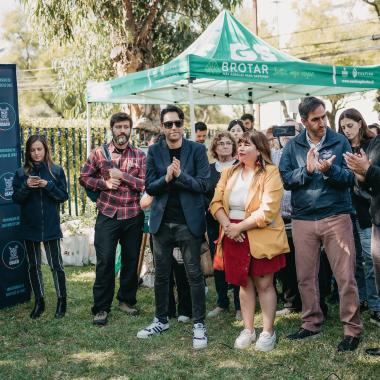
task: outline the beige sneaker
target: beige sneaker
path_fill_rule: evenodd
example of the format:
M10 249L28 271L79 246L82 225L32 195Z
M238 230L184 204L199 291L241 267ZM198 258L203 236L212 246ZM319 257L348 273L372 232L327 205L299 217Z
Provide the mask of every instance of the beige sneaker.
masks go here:
M227 309L224 309L218 306L216 308L211 311L207 314L207 318L214 318L218 316L220 314L224 312L226 312Z
M128 304L123 302L119 302L119 309L124 312L132 316L138 315L138 311L137 309L133 307L128 305Z
M248 329L244 329L236 339L234 344L234 348L241 349L245 349L247 348L255 341L256 337L255 330L252 331Z

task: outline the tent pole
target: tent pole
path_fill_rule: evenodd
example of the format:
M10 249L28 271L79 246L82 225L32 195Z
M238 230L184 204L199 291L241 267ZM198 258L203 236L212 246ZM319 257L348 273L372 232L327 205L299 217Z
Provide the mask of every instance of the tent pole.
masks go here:
M90 119L90 103L88 102L86 102L86 112L87 116L86 129L86 142L87 158L90 154L91 150L91 138Z
M194 106L193 87L193 78L189 78L188 82L189 98L189 104L190 118L191 136L191 140L195 141L195 113Z

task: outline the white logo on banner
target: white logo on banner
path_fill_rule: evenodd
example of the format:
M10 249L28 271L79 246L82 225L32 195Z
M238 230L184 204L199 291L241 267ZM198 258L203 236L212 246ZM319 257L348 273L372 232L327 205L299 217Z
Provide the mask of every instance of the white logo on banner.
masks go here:
M266 45L255 44L251 47L241 43L234 43L230 44L231 58L238 61L254 61L259 60L272 62L277 60L277 58Z
M6 131L10 129L14 126L16 119L16 115L14 109L10 104L6 103L0 103L0 131Z
M5 246L2 253L2 261L6 268L11 269L16 269L21 266L23 262L25 257L25 253L24 248L20 242L16 241L12 241L5 245Z
M4 199L5 200L11 200L13 193L13 185L12 187L13 179L14 174L8 172L3 174L0 177L0 198Z

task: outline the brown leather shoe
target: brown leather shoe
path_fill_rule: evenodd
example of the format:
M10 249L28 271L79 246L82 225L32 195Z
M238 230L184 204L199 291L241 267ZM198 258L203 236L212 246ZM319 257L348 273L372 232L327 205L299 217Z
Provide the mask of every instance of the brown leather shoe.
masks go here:
M128 314L129 315L134 316L139 314L137 313L139 313L137 309L131 306L126 303L122 302L119 302L119 309L124 312Z

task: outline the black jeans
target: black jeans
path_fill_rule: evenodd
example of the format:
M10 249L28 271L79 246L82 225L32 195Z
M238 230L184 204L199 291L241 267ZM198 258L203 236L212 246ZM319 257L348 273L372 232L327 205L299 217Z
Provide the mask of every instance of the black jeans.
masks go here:
M178 246L181 251L190 288L192 303L192 312L195 323L203 323L205 316L205 291L204 278L201 267L200 258L200 249L202 240L191 234L186 224L166 223L162 223L157 233L153 235L154 256L156 268L155 271L155 291L156 317L163 322L167 320L168 315L169 293L169 284L173 261L173 249Z
M169 297L168 316L173 317L182 315L183 316L192 317L192 305L190 288L186 273L184 264L179 264L174 257L172 263L172 270L170 278L169 287ZM174 286L177 290L178 312L177 314L177 310L176 299L174 293Z
M60 245L60 239L48 241L43 241L47 260L52 272L57 297L66 297L66 282L62 259ZM25 241L25 246L27 254L29 267L29 273L32 290L36 298L40 298L44 297L44 286L41 268L41 242L27 241Z
M136 296L138 285L137 269L143 230L144 216L142 212L135 217L124 220L117 220L116 215L112 218L107 217L99 212L96 220L94 244L95 245L97 262L96 267L96 279L93 287L94 305L92 308L93 315L100 311L110 311L114 295L115 287L115 259L117 244L120 243L121 247L121 258L120 285L117 296L118 300L132 306L136 304Z
M229 285L225 279L225 271L214 270L214 277L215 287L217 295L217 306L226 310L229 306L228 288L232 286L233 290L234 306L236 311L241 309L240 304L240 300L239 295L240 287L235 285ZM216 247L214 241L218 240L219 228L219 224L213 220L207 219L207 233L208 235L210 252L212 256L212 260L214 258Z
M284 307L290 309L297 311L302 311L302 304L298 287L295 260L295 250L293 242L293 239L291 235L291 230L287 234L290 252L285 255L286 259L286 266L276 273L276 276L281 283L284 301Z

